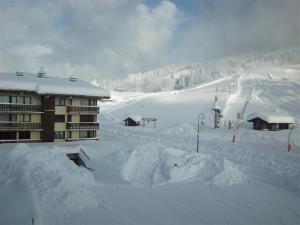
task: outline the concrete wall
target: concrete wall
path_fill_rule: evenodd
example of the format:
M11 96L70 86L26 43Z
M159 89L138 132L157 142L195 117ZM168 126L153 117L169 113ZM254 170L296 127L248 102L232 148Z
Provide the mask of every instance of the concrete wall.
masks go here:
M55 106L55 114L57 115L66 114L66 106Z
M40 132L38 131L31 131L31 139L40 139L41 137Z
M65 131L66 127L66 123L62 122L55 122L54 129L54 131Z

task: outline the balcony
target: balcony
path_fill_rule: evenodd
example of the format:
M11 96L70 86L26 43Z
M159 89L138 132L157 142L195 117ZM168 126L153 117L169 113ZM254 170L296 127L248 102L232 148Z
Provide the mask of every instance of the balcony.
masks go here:
M99 113L99 107L97 106L67 106L66 111L68 112L66 113L73 114L95 114Z
M8 113L17 112L22 112L20 113L29 112L33 113L31 112L41 113L42 111L42 106L40 105L30 105L12 104L6 104L1 103L0 106L0 112L10 112Z
M41 123L26 123L10 122L0 122L0 130L42 130L42 128Z
M99 123L93 122L95 123L87 122L83 122L81 123L67 123L66 125L66 129L69 130L95 130L99 129Z

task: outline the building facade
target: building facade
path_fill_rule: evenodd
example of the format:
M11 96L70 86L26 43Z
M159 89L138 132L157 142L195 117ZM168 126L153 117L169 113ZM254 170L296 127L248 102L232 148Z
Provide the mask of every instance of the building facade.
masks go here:
M19 86L13 90L14 85L8 88L4 88L0 86L0 143L19 142L54 142L71 141L91 139L97 140L99 126L98 119L99 107L96 103L103 98L109 98L109 93L102 89L96 90L95 87L82 81L59 78L39 78L32 75L27 75L30 79L26 80L23 76L21 80L25 87L20 90ZM54 79L62 86L57 89L57 85L53 86L52 92L48 82ZM35 89L30 88L25 84L28 80L31 82L36 79ZM42 83L45 83L47 88L43 88ZM8 77L0 74L0 78ZM9 78L15 78L12 73ZM17 82L20 82L17 77Z

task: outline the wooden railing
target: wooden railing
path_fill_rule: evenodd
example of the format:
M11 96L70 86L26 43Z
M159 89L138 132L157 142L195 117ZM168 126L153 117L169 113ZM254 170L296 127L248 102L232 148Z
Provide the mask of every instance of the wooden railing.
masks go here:
M42 108L41 105L29 105L9 104L1 103L0 106L0 112L42 112Z
M0 130L37 130L42 129L41 123L26 123L10 122L0 122Z
M67 109L67 113L74 113L91 114L95 114L99 113L99 107L97 106L67 106L66 111Z
M66 129L81 129L92 130L99 129L99 123L88 123L84 122L82 123L67 123L66 125Z

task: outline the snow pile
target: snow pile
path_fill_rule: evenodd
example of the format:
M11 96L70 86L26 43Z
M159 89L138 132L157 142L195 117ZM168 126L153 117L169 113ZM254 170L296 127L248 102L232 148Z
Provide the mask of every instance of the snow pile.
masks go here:
M232 185L237 184L242 182L245 177L244 175L238 167L237 165L227 160L224 160L223 165L223 171L214 178L214 183L218 186Z
M140 145L133 150L129 157L127 163L123 166L122 175L125 180L133 184L140 186L150 186L169 183L172 182L186 182L197 181L203 184L208 184L220 186L232 185L243 182L244 176L237 166L227 160L210 154L202 153L188 153L182 150L173 148L169 148L161 144L154 143L150 143L145 145Z
M168 171L169 168L166 165L164 153L164 146L153 143L149 143L151 144L141 145L135 148L129 157L128 162L126 163L122 172L123 178L127 181L131 182L138 185L153 185L166 182L169 178Z
M5 171L6 174L14 179L18 179L22 178L29 187L33 191L40 201L38 204L42 207L44 212L53 212L57 215L64 215L74 214L85 209L93 208L97 207L99 203L94 194L96 189L98 188L98 184L95 182L93 174L88 170L78 167L71 161L67 158L64 152L56 147L49 149L45 147L32 148L25 144L19 144L9 153L6 159L1 165L1 171ZM0 180L4 178L3 176L0 176Z

